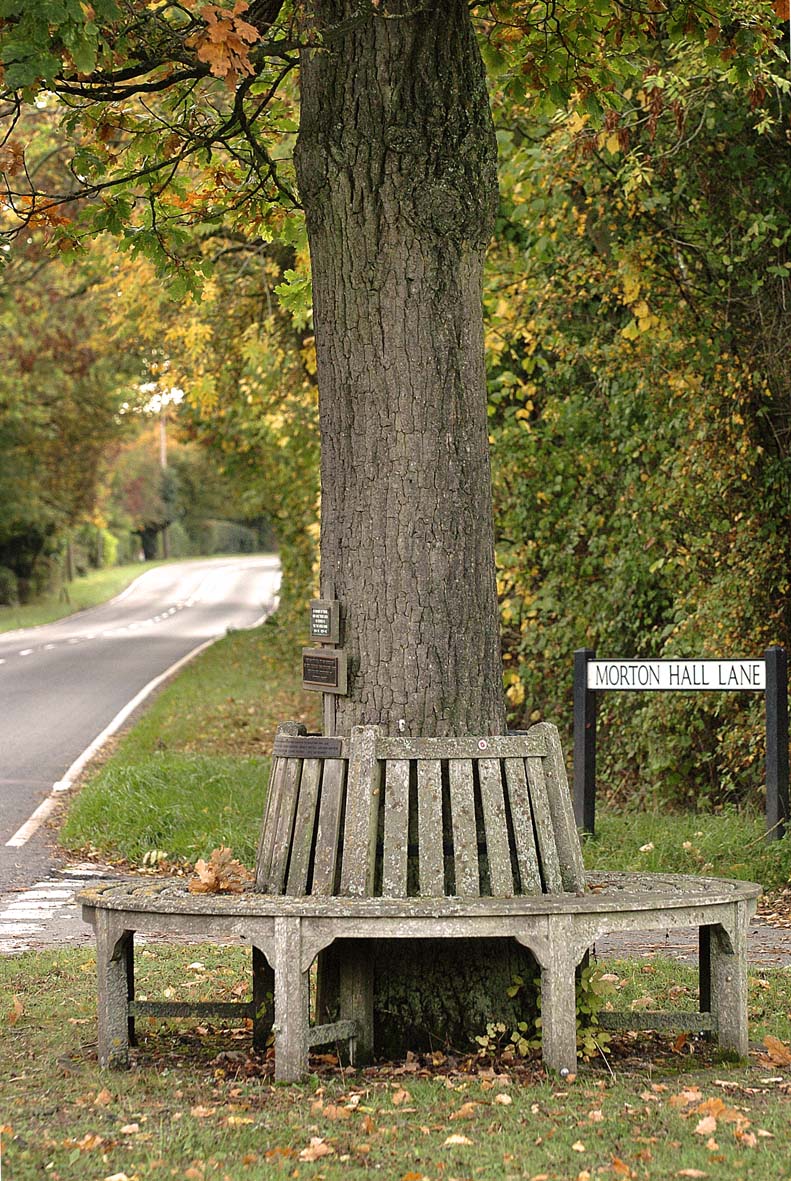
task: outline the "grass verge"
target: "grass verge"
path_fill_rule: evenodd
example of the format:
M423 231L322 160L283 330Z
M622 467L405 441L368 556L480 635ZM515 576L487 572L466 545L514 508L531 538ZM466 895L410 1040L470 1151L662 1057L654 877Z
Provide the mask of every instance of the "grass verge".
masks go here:
M160 851L173 861L193 861L226 844L245 862L252 865L261 821L271 745L278 723L288 719L303 721L311 730L320 728L320 697L301 690L299 642L292 630L274 618L256 630L232 632L201 654L161 693L136 725L123 737L108 762L88 780L72 804L59 838L65 847L139 864L147 852Z
M105 602L117 595L146 570L163 563L155 561L131 564L93 571L77 578L66 586L66 595L61 591L53 591L40 597L36 602L14 607L0 605L0 632L37 626L54 621Z
M202 1181L257 1181L290 1177L329 1180L376 1175L406 1181L492 1178L555 1181L630 1178L721 1177L787 1181L791 1067L766 1036L788 1039L791 1004L791 972L775 970L750 977L751 1034L758 1044L747 1065L718 1062L709 1043L639 1035L621 1038L605 1063L598 1059L582 1065L576 1080L562 1085L544 1076L535 1058L509 1063L461 1055L456 1060L437 1054L363 1072L342 1071L329 1054L314 1059L315 1074L302 1086L273 1086L270 1059L250 1052L250 1030L171 1022L141 1022L133 1069L120 1073L101 1072L96 1062L94 959L82 949L0 958L0 1114L4 1174L15 1181L49 1177L56 1181L158 1181L173 1177ZM236 998L246 989L250 968L244 950L206 946L173 949L156 946L139 952L138 995L153 996L170 987L173 997ZM654 997L695 986L691 971L673 962L636 963L606 965L619 981L623 1001L639 1004L648 984Z

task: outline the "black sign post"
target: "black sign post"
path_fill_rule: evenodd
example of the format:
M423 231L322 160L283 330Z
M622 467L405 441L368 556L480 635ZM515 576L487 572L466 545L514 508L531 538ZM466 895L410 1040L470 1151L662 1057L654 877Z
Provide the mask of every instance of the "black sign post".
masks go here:
M688 690L731 691L762 691L765 695L766 721L766 839L773 840L782 838L789 818L789 741L787 659L784 649L772 646L759 660L630 660L597 660L593 649L578 649L574 655L574 805L576 822L582 832L593 834L595 826L596 762L596 693L604 691L681 691Z
M573 759L574 805L576 822L581 832L593 835L595 822L596 744L596 696L587 686L587 662L595 657L595 650L585 648L574 652L574 701L573 732L574 736Z

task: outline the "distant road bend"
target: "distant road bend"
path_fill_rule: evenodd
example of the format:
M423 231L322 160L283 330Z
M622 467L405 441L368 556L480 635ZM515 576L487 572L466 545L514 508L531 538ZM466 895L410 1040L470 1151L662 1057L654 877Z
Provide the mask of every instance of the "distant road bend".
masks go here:
M280 564L273 555L197 560L149 569L112 602L41 627L0 634L0 851L7 856L26 843L49 808L48 798L67 787L100 738L123 721L123 715L153 687L151 683L173 670L175 665L228 630L252 627L273 609L280 582Z

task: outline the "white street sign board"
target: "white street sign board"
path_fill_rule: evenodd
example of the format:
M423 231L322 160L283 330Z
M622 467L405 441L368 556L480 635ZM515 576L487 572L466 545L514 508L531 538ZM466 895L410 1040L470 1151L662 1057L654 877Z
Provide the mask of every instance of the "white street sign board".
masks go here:
M587 690L629 691L712 690L730 691L743 690L766 691L766 669L764 660L595 660L587 662Z

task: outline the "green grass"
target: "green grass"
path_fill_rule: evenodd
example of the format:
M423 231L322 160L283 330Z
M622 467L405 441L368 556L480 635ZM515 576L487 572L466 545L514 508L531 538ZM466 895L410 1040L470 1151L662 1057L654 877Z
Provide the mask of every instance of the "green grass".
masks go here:
M647 812L614 814L602 809L596 823L596 836L585 840L583 852L588 869L684 873L731 877L760 882L766 890L776 888L791 880L791 836L768 843L764 840L765 818L755 814L728 812L716 814L676 814Z
M476 1058L422 1058L363 1072L343 1071L326 1058L314 1060L315 1073L301 1086L275 1086L269 1059L251 1054L249 1029L180 1022L139 1022L140 1043L132 1071L113 1073L98 1070L95 1041L95 964L91 953L82 949L0 958L0 1102L4 1175L12 1181L97 1181L121 1175L139 1181L176 1178L259 1181L291 1177L339 1181L351 1176L435 1181L544 1178L548 1181L626 1178L660 1181L681 1176L787 1181L789 1174L788 1126L791 1113L791 1069L760 1055L766 1034L788 1041L791 1004L791 971L754 974L750 982L751 1037L756 1048L747 1064L722 1063L708 1042L692 1039L674 1049L673 1039L631 1034L616 1042L607 1065L599 1059L581 1065L576 1080L562 1085L545 1077L536 1058L509 1065ZM174 998L239 998L251 973L246 952L236 948L155 946L138 952L137 994L152 999L169 987ZM676 963L608 963L622 985L620 1003L639 1001L647 986L664 1001L669 988L694 987L693 973Z
M66 589L68 597L61 592L54 591L40 597L36 602L16 607L0 606L0 632L37 626L54 621L105 602L121 592L135 579L146 570L162 562L143 562L92 571L68 584Z
M83 787L73 802L60 836L62 845L140 864L147 851L160 850L172 861L194 861L222 844L231 847L244 862L252 865L262 817L271 745L278 723L288 719L304 721L310 730L319 728L320 696L301 691L299 641L290 630L272 619L256 630L231 633L199 656L162 692L138 723L124 736L108 762Z

